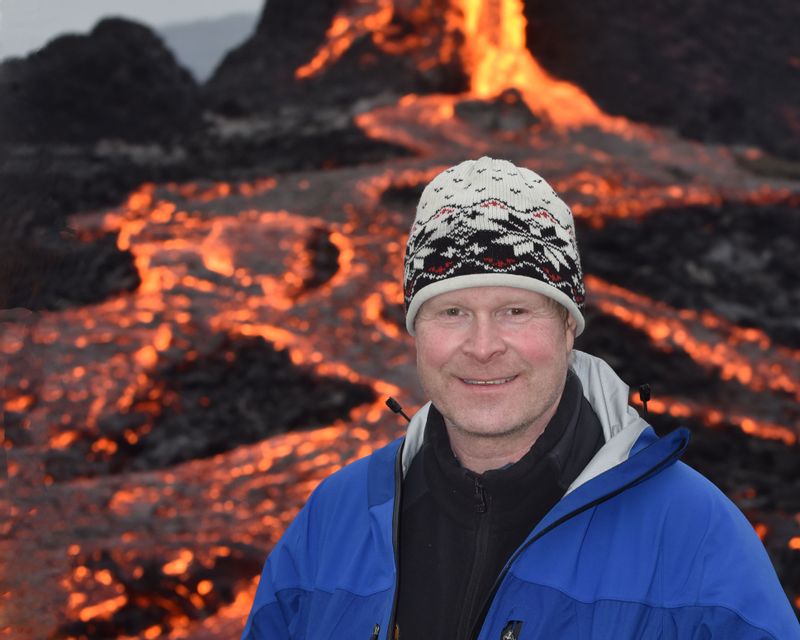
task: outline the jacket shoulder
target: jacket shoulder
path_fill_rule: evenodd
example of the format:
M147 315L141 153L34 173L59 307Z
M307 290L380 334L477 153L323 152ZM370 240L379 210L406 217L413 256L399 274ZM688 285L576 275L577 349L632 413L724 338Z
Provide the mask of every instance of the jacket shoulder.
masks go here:
M704 611L725 610L753 629L772 630L776 637L794 637L786 634L796 620L767 553L753 526L738 507L715 485L696 470L682 462L677 462L644 484L639 498L648 504L643 510L654 522L648 533L655 547L655 568L662 577L661 601L667 606L688 611L698 607Z
M341 506L341 500L365 500L369 507L390 500L394 497L394 483L395 461L398 450L402 444L402 439L398 439L376 450L371 454L346 465L323 480L312 493L309 499L309 507L320 508L329 503Z

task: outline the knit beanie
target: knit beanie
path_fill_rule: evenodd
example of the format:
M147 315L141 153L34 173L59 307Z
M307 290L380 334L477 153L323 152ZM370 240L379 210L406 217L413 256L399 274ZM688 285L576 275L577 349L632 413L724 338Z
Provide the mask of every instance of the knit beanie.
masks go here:
M505 286L525 289L548 296L566 308L576 321L576 336L581 334L585 324L582 311L585 293L572 213L545 180L532 171L502 160L484 157L466 161L437 175L423 191L407 243L404 268L404 292L407 330L413 336L415 317L422 304L436 295L460 289L485 286Z

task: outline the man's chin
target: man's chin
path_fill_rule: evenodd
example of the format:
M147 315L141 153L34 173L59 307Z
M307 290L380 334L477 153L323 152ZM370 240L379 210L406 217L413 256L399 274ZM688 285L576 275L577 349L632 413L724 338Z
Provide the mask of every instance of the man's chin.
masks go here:
M449 428L453 429L465 436L476 438L487 438L496 439L516 434L525 429L524 424L517 423L501 422L495 418L489 417L481 419L481 416L469 415L456 416L456 420L452 421L445 420Z

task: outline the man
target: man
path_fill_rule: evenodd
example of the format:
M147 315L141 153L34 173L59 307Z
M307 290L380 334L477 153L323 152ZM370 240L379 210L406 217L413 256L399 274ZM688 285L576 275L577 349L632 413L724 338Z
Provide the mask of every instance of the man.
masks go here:
M602 360L572 350L574 337L583 331L583 281L571 212L544 180L529 170L486 157L457 165L437 176L423 192L408 242L404 276L407 330L415 337L419 380L431 401L411 419L406 436L323 481L268 558L243 638L452 640L702 638L800 638L800 628L759 539L741 513L713 485L677 460L689 440L685 429L660 440L628 404L629 389Z

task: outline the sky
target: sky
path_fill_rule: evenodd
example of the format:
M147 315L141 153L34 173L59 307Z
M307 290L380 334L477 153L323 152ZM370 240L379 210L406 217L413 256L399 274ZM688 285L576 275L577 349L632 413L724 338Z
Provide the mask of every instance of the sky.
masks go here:
M237 13L259 13L266 0L0 0L0 59L15 56L22 56L41 47L54 37L66 33L86 33L103 17L114 15L128 17L154 27L203 19L220 17Z

